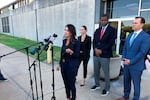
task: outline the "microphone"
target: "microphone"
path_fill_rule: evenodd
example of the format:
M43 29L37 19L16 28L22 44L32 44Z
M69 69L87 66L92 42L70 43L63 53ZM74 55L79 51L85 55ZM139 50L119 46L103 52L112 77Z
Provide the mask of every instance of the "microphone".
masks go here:
M40 47L35 47L37 48L34 48L29 52L33 55L41 49Z
M55 39L58 35L54 33L53 36Z
M44 44L43 42L39 42L38 45L38 47L36 47L30 50L30 53L33 55L40 50L41 50L41 46L45 45Z
M51 35L47 38L43 40L46 42L48 42L50 40L51 36Z
M52 53L51 49L52 45L50 43L47 49L47 62L49 65L52 61Z
M52 36L54 38L50 39L52 37L50 37L48 41L44 41L48 43L46 44L44 49L47 51L47 62L48 64L52 63L52 50L51 52L52 45L50 43L54 44L53 43L53 41L57 36L58 35L54 33Z
M51 37L51 35L47 38L43 40L46 42L50 42L48 41L52 38L50 37L56 38L58 35L54 33Z
M49 36L48 38L44 39L45 44L44 49L45 50L47 51L48 48L50 43L54 44L53 43L53 41L58 35L54 33L54 34Z
M39 42L39 45L40 43L43 47L44 43L43 42Z

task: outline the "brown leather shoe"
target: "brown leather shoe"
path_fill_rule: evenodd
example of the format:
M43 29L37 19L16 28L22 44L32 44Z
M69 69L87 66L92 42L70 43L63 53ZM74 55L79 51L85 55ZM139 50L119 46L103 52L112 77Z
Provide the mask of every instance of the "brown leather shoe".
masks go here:
M129 98L122 98L124 97L116 99L117 100L129 100Z

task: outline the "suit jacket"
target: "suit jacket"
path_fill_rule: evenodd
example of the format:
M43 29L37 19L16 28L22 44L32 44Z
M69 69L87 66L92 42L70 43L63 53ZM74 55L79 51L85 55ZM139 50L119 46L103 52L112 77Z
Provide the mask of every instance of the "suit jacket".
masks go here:
M86 57L90 57L91 43L91 37L87 35L86 35L85 39L81 44L81 36L78 37L78 39L80 42L80 50L81 52L81 48L83 52L83 56ZM82 43L82 48L81 46Z
M133 33L130 33L126 40L125 44L123 49L122 58L125 58L130 59L130 65L128 65L129 68L134 70L138 70L141 71L145 69L144 59L146 55L146 52L147 54L149 47L150 49L150 37L146 32L142 31L139 33L139 34L134 40L131 46L130 45L130 39ZM127 66L126 64L125 67Z
M64 38L63 43L61 50L61 54L60 61L59 63L62 68L65 62L66 64L67 62L67 66L71 66L69 65L77 67L79 57L80 51L80 44L78 40L73 40L73 43L71 45L67 46L65 45L66 43L66 38L65 40ZM71 55L67 53L66 54L66 49L68 49L69 47L72 51L73 49L73 54Z
M94 34L93 45L93 49L98 48L96 49L101 49L102 51L102 55L101 53L100 57L109 58L113 56L112 53L112 47L114 44L116 36L116 32L114 28L108 25L101 40L100 41L100 36L101 28L103 27L98 28L95 32ZM95 53L94 51L94 55L95 57Z

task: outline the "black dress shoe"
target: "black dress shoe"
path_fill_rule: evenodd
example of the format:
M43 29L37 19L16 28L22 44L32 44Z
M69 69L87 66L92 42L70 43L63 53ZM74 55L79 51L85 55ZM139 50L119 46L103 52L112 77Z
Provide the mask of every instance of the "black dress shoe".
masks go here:
M82 87L86 85L83 83L79 85Z
M0 80L3 81L7 81L7 79L5 78L1 78Z

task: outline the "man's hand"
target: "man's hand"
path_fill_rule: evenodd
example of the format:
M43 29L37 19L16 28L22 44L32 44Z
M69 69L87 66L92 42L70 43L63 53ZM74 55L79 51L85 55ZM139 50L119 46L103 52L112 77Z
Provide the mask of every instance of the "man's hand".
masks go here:
M83 51L80 51L80 53L83 53Z
M102 50L100 49L95 48L95 52L96 56L100 56L102 54Z
M123 64L126 65L130 65L130 60L125 58L123 58Z

